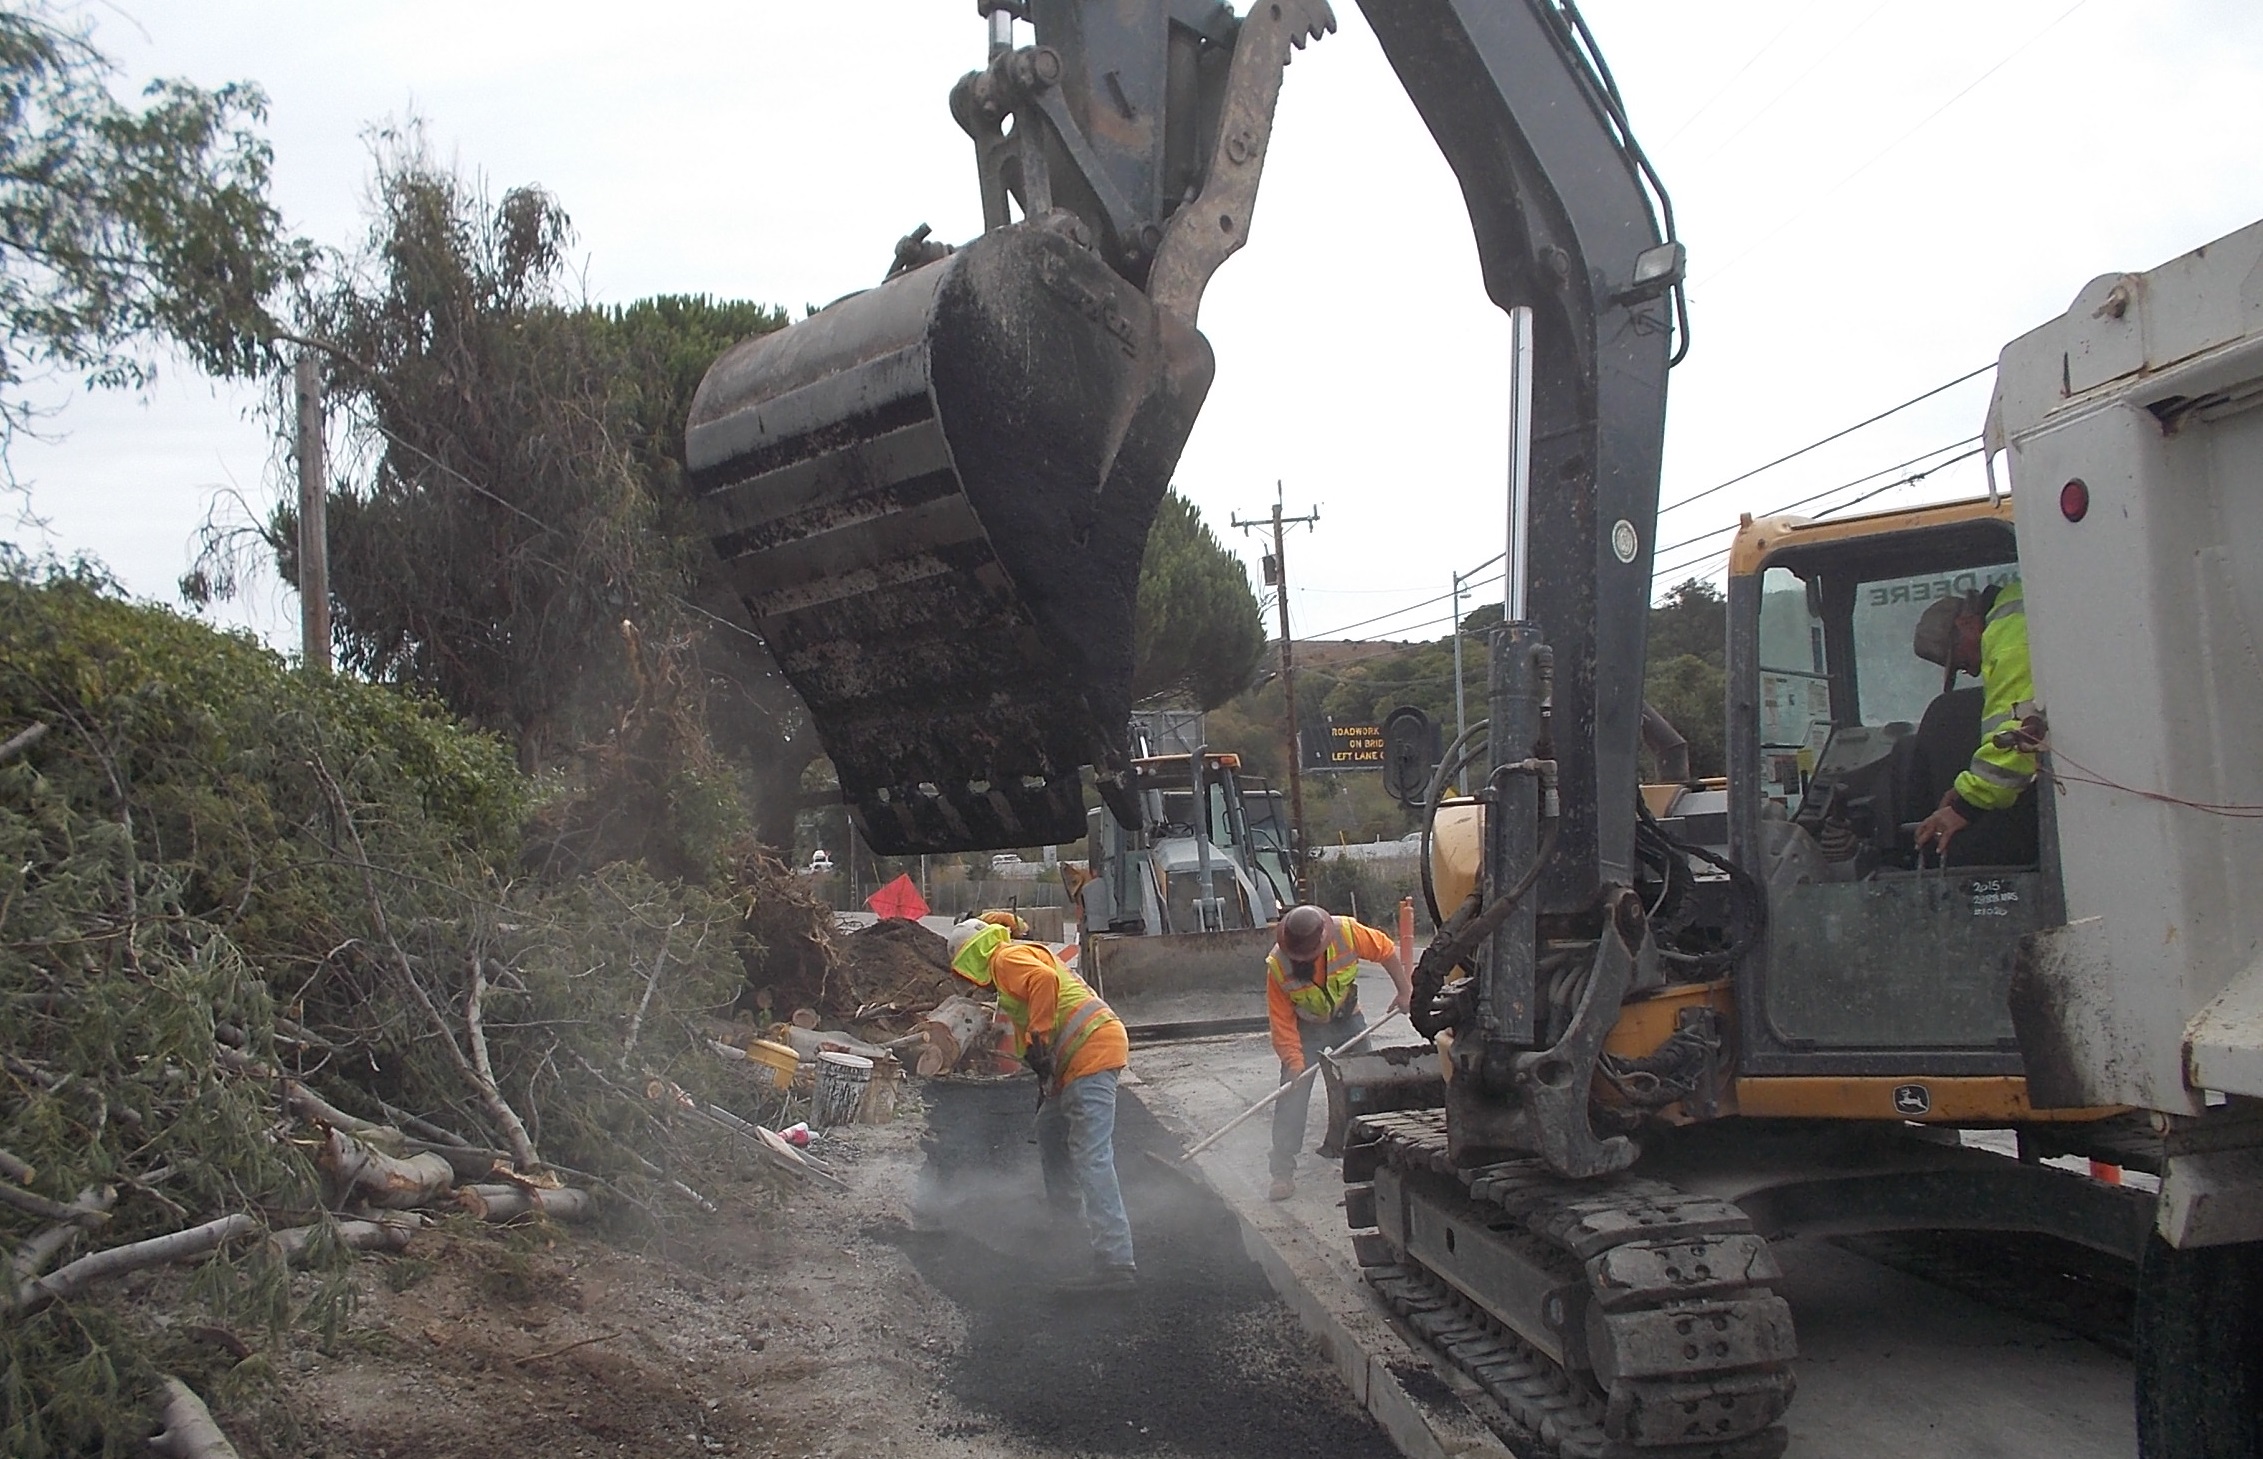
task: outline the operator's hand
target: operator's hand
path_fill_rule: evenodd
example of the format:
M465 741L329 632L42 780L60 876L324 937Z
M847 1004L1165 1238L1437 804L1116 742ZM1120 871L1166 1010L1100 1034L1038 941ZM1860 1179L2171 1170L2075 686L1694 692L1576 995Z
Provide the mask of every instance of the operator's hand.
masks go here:
M1915 845L1920 854L1934 846L1944 858L1953 837L1969 826L1970 821L1954 804L1946 802L1920 824L1915 834Z

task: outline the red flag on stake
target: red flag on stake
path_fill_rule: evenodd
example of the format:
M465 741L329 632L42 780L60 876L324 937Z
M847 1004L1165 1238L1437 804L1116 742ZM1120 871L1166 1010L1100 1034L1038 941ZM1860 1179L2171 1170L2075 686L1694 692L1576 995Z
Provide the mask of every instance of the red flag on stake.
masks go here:
M928 915L930 908L907 873L899 876L881 887L866 900L867 907L879 917L917 920Z

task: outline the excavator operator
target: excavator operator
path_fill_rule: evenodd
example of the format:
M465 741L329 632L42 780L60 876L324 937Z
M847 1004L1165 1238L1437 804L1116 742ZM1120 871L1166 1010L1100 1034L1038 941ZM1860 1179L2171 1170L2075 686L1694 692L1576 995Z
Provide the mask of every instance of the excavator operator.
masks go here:
M1936 808L1918 827L1914 838L1919 853L1935 848L1945 857L1952 839L1982 817L2010 809L2033 783L2037 769L2036 753L2017 735L2023 722L2034 712L2033 686L2021 582L2017 577L1972 596L1938 600L1918 619L1913 648L1918 657L1942 666L1949 681L1959 672L1978 675L1983 691L1979 745Z
M1362 1032L1367 1025L1358 1008L1356 980L1360 959L1382 963L1398 991L1393 1008L1405 1007L1411 1001L1411 976L1391 935L1347 917L1331 916L1323 907L1306 904L1292 907L1281 917L1265 968L1270 1035L1281 1065L1281 1082L1287 1084L1301 1076L1310 1060ZM1312 1083L1306 1080L1275 1101L1268 1198L1279 1202L1293 1196L1295 1163L1306 1125Z

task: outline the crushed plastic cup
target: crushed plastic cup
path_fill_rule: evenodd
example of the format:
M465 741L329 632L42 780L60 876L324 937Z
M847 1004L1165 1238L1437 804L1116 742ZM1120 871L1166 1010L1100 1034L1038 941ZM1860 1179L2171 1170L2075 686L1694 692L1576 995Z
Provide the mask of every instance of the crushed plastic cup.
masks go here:
M789 1143L798 1147L807 1147L813 1135L807 1122L798 1122L792 1126L780 1132L781 1137Z

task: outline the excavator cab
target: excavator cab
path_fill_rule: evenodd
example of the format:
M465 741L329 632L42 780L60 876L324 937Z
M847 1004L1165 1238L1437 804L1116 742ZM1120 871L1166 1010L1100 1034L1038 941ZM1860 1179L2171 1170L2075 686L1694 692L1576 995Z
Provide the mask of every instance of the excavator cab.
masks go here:
M1862 518L1755 522L1740 530L1730 573L1730 857L1765 883L1769 936L1745 969L1743 1072L1749 1075L1891 1075L1905 1083L1927 1077L2020 1075L2022 1069L2007 996L2020 939L2061 919L2047 797L2031 792L1957 836L1947 857L1918 854L1912 834L1980 746L1980 687L1946 682L1943 670L1912 653L1914 624L1930 603L2014 580L2018 571L2010 503L1981 501Z

